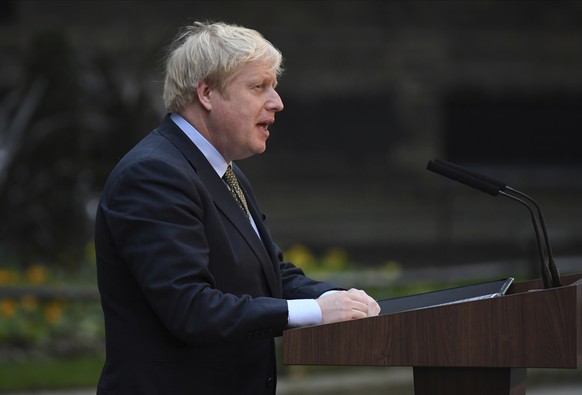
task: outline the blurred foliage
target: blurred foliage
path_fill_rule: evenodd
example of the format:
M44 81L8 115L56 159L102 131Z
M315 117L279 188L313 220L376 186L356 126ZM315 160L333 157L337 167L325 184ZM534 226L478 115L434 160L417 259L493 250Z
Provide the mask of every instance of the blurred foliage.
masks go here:
M60 29L37 33L20 56L23 73L22 80L15 81L13 86L0 88L0 228L0 255L10 257L26 265L41 259L49 265L57 264L70 270L76 270L85 245L92 237L94 203L111 168L132 145L160 121L137 70L127 70L123 61L89 49L75 50Z
M336 271L349 269L353 266L349 263L346 251L340 248L333 248L326 250L322 256L316 257L312 251L307 246L300 244L296 244L287 249L284 255L286 260L291 262L309 274L314 272L327 271Z
M98 301L91 302L59 299L40 300L32 296L28 295L18 298L0 298L0 353L4 359L16 359L30 355L42 355L65 356L100 353L103 347L104 336L102 312Z
M70 276L67 271L40 263L27 266L15 265L4 265L0 270L0 360L16 360L27 359L33 356L67 357L90 354L102 354L104 349L104 327L101 307L98 298L83 298L65 297L59 291L66 287L94 288L96 284L94 258L82 261L84 268L83 275ZM93 248L87 247L86 254L90 254ZM20 292L8 292L16 290Z

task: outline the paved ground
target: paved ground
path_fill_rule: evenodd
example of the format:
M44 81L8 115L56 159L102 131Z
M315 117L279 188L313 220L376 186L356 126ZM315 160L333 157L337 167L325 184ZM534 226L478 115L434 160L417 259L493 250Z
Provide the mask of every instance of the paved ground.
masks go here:
M578 386L568 386L557 388L536 388L527 391L527 395L580 395L582 392L582 386L576 385ZM88 390L56 391L42 391L8 394L4 395L95 395L95 390ZM289 392L280 388L278 395L302 394L303 395L318 394L322 395L327 394L332 394L333 390L329 390L314 392L308 392L303 389L299 392L295 391ZM412 394L412 392L403 393L401 394ZM372 394L366 393L368 395Z
M355 373L345 374L320 374L310 377L298 375L292 378L283 378L279 380L277 395L378 395L386 393L388 387L391 395L413 395L412 374L412 368L391 368L385 369L381 368L373 369L358 368ZM528 386L527 395L582 395L582 370L568 372L565 376L560 374L554 379L550 376L545 376L540 383L540 375L534 371L528 374ZM80 389L65 391L36 391L23 393L3 394L4 395L95 395L95 389Z

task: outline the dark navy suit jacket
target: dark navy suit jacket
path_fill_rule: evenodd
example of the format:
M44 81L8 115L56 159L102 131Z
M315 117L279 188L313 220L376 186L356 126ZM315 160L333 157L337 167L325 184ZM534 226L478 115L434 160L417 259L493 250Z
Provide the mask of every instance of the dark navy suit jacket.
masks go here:
M167 116L160 126L135 146L114 168L105 186L97 211L95 232L98 278L106 329L106 359L97 390L97 394L159 394L258 395L275 393L276 371L274 340L287 326L288 312L286 299L314 298L335 287L328 283L311 280L299 269L285 261L264 224L264 218L248 181L235 165L235 170L245 194L260 234L260 239L223 182L203 155L182 131Z

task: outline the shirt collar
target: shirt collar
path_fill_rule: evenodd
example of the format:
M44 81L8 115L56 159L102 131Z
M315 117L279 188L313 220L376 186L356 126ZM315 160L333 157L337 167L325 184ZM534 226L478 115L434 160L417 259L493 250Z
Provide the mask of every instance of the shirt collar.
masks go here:
M178 113L172 113L170 117L174 122L187 136L203 154L221 179L226 171L229 164L210 142Z

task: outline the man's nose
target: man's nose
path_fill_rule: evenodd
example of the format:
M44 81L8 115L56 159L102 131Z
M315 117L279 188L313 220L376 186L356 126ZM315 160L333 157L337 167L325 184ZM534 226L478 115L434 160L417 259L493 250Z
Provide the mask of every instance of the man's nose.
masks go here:
M283 110L284 106L281 98L279 94L274 90L273 89L271 97L268 99L267 104L268 109L276 112L281 111Z

